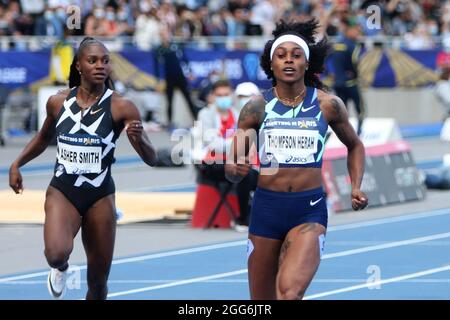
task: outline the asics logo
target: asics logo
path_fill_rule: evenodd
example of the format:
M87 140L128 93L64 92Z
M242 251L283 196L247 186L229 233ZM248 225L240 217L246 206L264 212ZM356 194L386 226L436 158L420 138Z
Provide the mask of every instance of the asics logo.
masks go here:
M306 158L290 156L284 161L287 163L293 162L294 163L307 163L308 159Z
M315 201L311 200L310 201L310 206L314 206L319 202L321 201L323 197L320 197L319 199Z
M314 104L313 106L311 106L307 108L306 107L302 107L301 111L304 112L306 112L316 107L315 106Z

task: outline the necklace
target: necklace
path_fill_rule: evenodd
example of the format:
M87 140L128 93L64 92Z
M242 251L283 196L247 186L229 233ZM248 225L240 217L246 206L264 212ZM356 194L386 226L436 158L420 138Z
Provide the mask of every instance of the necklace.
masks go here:
M86 89L84 88L80 85L79 88L80 88L85 92L91 97L92 97L96 100L98 100L102 94L103 93L101 93L96 96L92 94Z
M278 94L276 87L273 87L275 95L276 95L277 99L281 101L284 104L292 107L296 107L303 98L303 96L305 92L306 87L303 89L301 93L292 99L288 98L281 98Z
M88 90L84 88L80 85L79 88L86 92L88 95L89 96L93 98L96 102L93 104L95 105L100 97L101 97L102 93L96 96L91 94ZM90 108L90 106L86 105L83 107L80 105L79 105L82 110L82 118L83 116L83 111ZM100 108L94 112L92 112L94 110L91 110L91 113L93 114L98 112L101 108ZM86 104L86 100L85 102L84 99L82 100L83 104Z

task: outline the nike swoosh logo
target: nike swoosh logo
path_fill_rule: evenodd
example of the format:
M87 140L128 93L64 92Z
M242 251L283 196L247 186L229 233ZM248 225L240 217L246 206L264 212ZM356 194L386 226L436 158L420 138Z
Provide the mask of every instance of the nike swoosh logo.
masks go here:
M315 105L312 106L307 108L303 107L301 110L302 112L306 112L316 107Z
M95 111L93 111L93 109L90 110L90 114L93 115L97 113L103 109L102 107L100 108Z
M321 201L323 197L319 198L318 200L314 201L310 200L310 206L314 206L319 202Z

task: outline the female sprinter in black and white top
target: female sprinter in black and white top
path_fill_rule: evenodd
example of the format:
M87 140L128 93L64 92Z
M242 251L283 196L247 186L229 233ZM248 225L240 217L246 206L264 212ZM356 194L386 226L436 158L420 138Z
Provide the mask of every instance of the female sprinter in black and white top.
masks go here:
M108 293L107 282L112 261L116 227L115 188L111 173L117 139L124 128L133 147L146 164L153 166L156 160L155 150L143 130L138 110L132 102L123 98L113 91L110 78L111 68L109 53L102 43L92 38L85 38L81 43L71 66L69 82L70 88L50 97L47 103L47 116L41 129L10 167L9 180L11 188L18 194L24 189L19 168L38 156L46 149L55 133L57 140L57 157L54 174L46 193L44 235L46 259L51 268L48 280L48 288L53 297L60 298L64 295L68 261L73 248L73 240L81 227L83 244L87 255L87 274L88 290L85 299L105 299Z

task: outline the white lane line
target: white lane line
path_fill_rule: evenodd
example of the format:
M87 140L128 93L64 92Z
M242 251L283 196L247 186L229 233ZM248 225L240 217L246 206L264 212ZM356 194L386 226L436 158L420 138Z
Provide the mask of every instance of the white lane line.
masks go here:
M408 245L421 243L424 242L431 241L439 239L448 238L450 237L450 232L446 232L448 233L444 233L427 236L398 241L390 242L384 244L371 246L355 249L348 250L334 253L326 254L321 259L327 259L346 256L362 253L379 250L391 248Z
M109 280L108 284L120 285L137 284L172 283L170 282L180 281L180 279L156 279L152 280L144 279L139 280ZM367 278L341 279L313 279L312 282L315 283L356 283L360 284L367 283ZM398 281L404 283L427 283L446 284L450 283L450 279L430 278L426 279L410 279ZM218 283L225 284L229 283L233 284L238 283L242 283L247 284L249 279L212 279L214 280L197 281L200 283ZM23 281L17 281L4 283L3 285L13 286L16 285L40 285L48 283L46 280L25 280ZM79 284L87 284L87 280L81 280ZM374 284L370 284L371 286Z
M159 253L129 258L114 260L112 264L115 265L133 262L137 262L147 260L155 259L165 257L187 254L206 251L231 247L242 246L247 244L247 240L241 240L237 241L229 242L217 244L204 246L185 249L178 250Z
M38 277L42 276L46 276L48 275L48 271L44 271L46 272L39 272L22 275L18 276L14 276L5 278L0 278L0 284L2 283L9 282L13 281L26 279Z
M199 277L178 281L173 282L165 284L147 287L136 289L124 291L108 294L108 298L115 297L132 294L150 291L165 288L183 285L211 280L216 279L228 277L245 273L247 273L247 269L240 269L242 270L237 270L230 272L215 274L208 276Z
M406 274L401 276L390 278L384 280L367 283L362 284L348 287L335 290L328 291L316 294L309 295L304 297L304 300L308 300L320 298L328 296L357 290L386 284L391 283L402 281L409 279L420 277L436 273L445 271L450 270L450 266L446 266L444 267L429 269L422 271L414 273Z
M111 264L116 265L134 262L138 262L148 260L179 255L218 249L246 245L247 241L242 239L241 241L236 241L217 244L204 246L185 249L171 251L140 256L130 258L126 258L115 260ZM28 274L8 277L6 278L0 278L0 283L20 280L43 276L48 276L48 271L43 272L39 272ZM78 266L79 270L83 270L87 269L87 265Z
M442 215L450 214L450 208L414 214L404 216L388 218L378 219L365 222L349 224L331 227L327 228L327 232L354 229L363 227L398 222ZM164 257L191 253L217 249L235 246L246 245L246 240L240 240L242 241L227 242L220 244L206 246L160 253L115 260L112 263L113 265L118 264L142 261ZM45 271L46 272L39 272L15 276L4 278L0 278L0 283L42 276L46 276L49 272ZM80 270L84 270L88 267L84 266L80 266Z
M400 222L418 219L438 216L445 215L450 215L450 208L444 208L442 209L422 212L393 217L377 219L372 220L368 221L348 224L332 226L327 229L327 232L334 231L338 231L354 229L365 227L378 225L390 223Z
M196 184L195 183L191 183L187 184L188 183L185 183L181 184L175 184L158 187L151 187L145 186L147 187L142 187L126 188L120 191L135 192L143 191L150 192L171 192L173 188L174 189L178 189L183 188L183 189L188 188L195 188Z
M348 256L368 252L396 247L409 245L432 240L446 238L450 237L450 232L445 233L422 237L399 241L392 242L381 245L364 247L364 248L343 251L330 254L325 254L321 259L330 259L344 256ZM203 277L187 279L182 281L176 281L163 286L157 286L138 289L113 293L115 295L123 295L132 294L138 292L149 291L169 287L178 286L202 281L206 278L216 279L214 277L218 277L222 278L224 274L223 273L219 274L215 274ZM242 269L233 272L243 273L247 272L247 269Z

